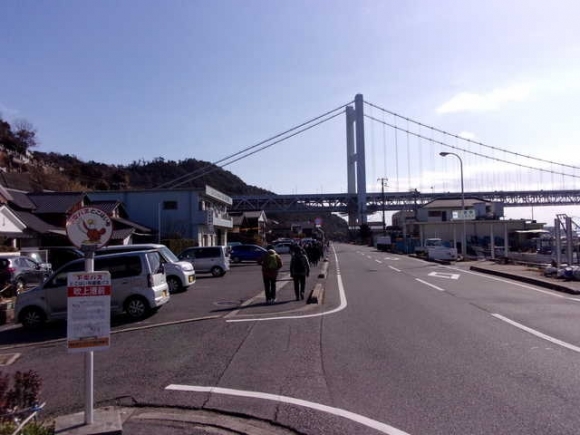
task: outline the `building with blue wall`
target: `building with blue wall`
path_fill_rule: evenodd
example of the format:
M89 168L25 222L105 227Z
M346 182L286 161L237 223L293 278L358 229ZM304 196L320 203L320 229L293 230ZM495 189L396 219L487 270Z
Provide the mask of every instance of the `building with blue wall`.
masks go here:
M171 238L186 238L196 240L199 246L227 245L228 233L233 227L233 221L228 213L228 209L233 203L232 198L209 186L202 189L173 189L113 191L102 191L88 192L87 194L92 201L117 200L122 202L131 220L157 230L159 240Z

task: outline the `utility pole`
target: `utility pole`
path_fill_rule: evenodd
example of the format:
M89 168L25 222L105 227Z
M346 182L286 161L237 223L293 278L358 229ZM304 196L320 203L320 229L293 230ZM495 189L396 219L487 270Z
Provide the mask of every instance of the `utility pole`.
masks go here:
M385 209L385 187L388 187L388 178L384 177L381 177L376 180L381 182L382 202L382 218L383 232L383 236L386 236L386 230Z

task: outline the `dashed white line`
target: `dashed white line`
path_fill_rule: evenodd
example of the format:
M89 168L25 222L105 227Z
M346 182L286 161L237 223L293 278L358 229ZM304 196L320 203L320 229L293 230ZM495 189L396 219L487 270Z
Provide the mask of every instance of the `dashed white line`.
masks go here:
M555 338L540 332L536 330L514 321L506 317L495 313L490 314L496 318L514 326L535 336L553 343L576 352L580 353L580 347L571 344Z
M225 388L196 386L172 384L166 387L166 390L183 391L208 393L260 399L300 406L327 413L354 421L358 423L383 433L390 435L410 435L407 433L389 425L349 411L313 402L281 395L250 391Z
M401 272L401 270L392 266L389 265L389 268L397 272Z

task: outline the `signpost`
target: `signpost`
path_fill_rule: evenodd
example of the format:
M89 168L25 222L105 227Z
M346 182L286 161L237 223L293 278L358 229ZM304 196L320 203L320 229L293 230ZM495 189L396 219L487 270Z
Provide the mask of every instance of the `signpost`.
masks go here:
M70 273L67 278L68 300L67 345L69 352L78 352L108 349L110 344L110 315L111 281L110 272L86 272Z
M66 227L67 235L72 244L82 250L85 254L85 272L70 273L67 278L68 295L67 328L67 340L69 352L85 352L85 425L93 424L94 384L94 359L93 350L99 350L108 349L110 342L110 308L111 280L109 272L94 272L94 252L108 242L112 234L112 222L108 215L102 210L92 207L83 207L72 214L67 220Z

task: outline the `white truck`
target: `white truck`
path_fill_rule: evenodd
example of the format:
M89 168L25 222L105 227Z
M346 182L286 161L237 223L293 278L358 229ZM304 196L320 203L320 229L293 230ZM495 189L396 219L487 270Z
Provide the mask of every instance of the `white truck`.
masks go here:
M458 257L456 249L449 247L445 246L440 238L427 238L424 242L423 246L419 246L415 247L415 254L418 256L424 257L431 261L456 261Z
M391 250L392 246L392 241L390 236L378 236L376 240L375 245L376 249L380 251L387 251Z

